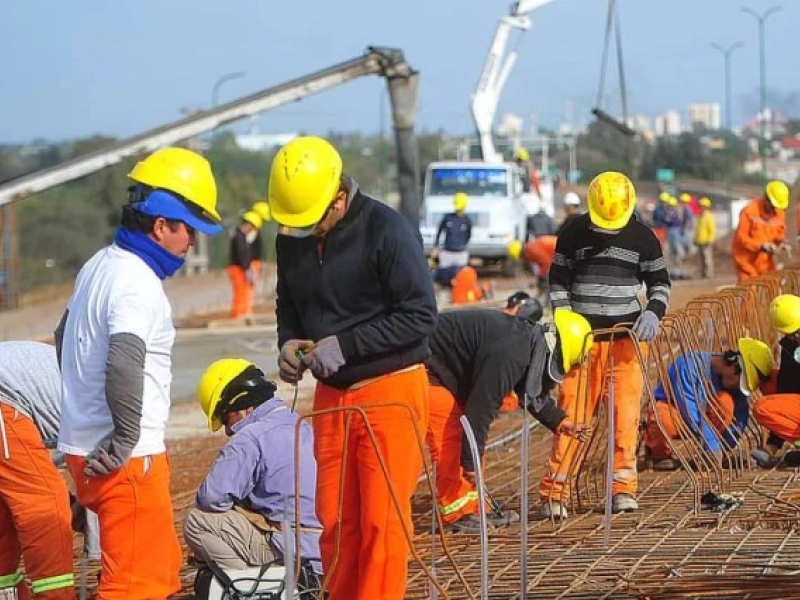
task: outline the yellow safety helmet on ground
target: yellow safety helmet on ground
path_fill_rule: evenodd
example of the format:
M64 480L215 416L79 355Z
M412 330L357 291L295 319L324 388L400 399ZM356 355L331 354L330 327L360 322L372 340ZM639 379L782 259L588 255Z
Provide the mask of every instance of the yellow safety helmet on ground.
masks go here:
M322 218L324 214L335 198L340 185L343 166L341 156L331 143L322 138L314 136L302 136L294 139L282 147L278 152L273 161L270 175L268 197L272 218L282 226L301 229L315 226Z
M710 208L711 206L711 200L707 197L703 197L699 199L698 203L700 207L705 208Z
M517 148L514 153L514 158L521 161L526 161L530 160L530 155L527 149L523 148Z
M682 193L679 198L681 203L685 203L687 204L691 202L691 195L687 193Z
M671 196L668 192L664 191L662 192L661 192L659 196L659 200L664 203L668 203L671 197Z
M553 319L561 344L561 353L563 373L567 373L572 367L582 362L587 355L593 344L593 336L591 332L591 326L584 316L570 310L561 308L555 310Z
M466 193L462 192L457 192L453 197L453 207L455 211L462 211L466 209L468 204L468 197Z
M199 380L197 391L198 402L207 418L209 431L216 432L223 426L222 418L224 413L259 405L273 397L276 387L274 383L266 379L263 372L253 363L247 360L238 358L227 358L216 361L207 368Z
M777 331L784 334L792 334L800 330L800 297L790 294L783 294L774 298L770 305L769 314L771 326Z
M262 225L267 222L271 220L271 213L270 208L268 203L264 201L259 201L253 205L251 210L257 213L261 218L263 222Z
M774 367L774 360L771 352L768 346L763 341L745 337L738 340L738 348L741 358L742 375L740 381L740 386L741 390L744 394L749 395L758 388L759 384L770 376Z
M260 230L263 225L263 220L261 216L254 210L244 212L242 216L242 220L252 225L255 229Z
M509 257L516 261L520 260L522 254L522 250L523 246L520 240L514 240L507 245L507 253Z
M151 188L166 190L177 194L198 209L209 223L217 224L222 221L217 209L217 187L209 162L199 154L184 148L168 147L155 152L136 164L128 175L130 179Z
M587 197L587 202L591 221L595 226L608 230L618 230L622 228L628 223L636 205L636 194L633 184L627 176L619 172L609 171L600 174L594 178L590 184Z
M774 208L784 210L788 208L790 197L790 190L785 182L777 180L773 180L766 183L764 194Z

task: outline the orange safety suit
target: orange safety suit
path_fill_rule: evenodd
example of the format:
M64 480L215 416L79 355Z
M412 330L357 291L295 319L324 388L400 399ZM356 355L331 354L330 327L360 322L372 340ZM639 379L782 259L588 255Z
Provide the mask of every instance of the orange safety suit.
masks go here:
M66 462L75 484L76 494L81 504L97 513L101 526L100 531L102 572L96 600L164 600L181 589L179 574L182 561L182 553L173 522L173 509L169 489L170 469L166 453L146 457L132 458L119 470L107 476L89 477L84 475L85 457L66 455Z
M318 517L323 527L320 543L321 556L328 580L327 588L332 599L372 600L403 600L407 577L409 546L403 527L411 538L414 534L410 502L422 469L422 459L415 427L410 419L415 418L421 435L426 432L428 416L427 408L429 389L427 373L422 364L362 382L343 390L317 382L314 400L314 412L337 407L361 407L366 413L370 427L355 411L343 411L313 417L315 452L318 464L316 503ZM370 436L370 429L374 432L378 450L391 477L391 492ZM383 405L393 403L409 406L411 412L404 408ZM399 504L400 514L392 498L392 490Z
M776 262L773 255L763 250L762 246L767 243L772 243L778 245L784 242L786 233L785 218L785 211L778 209L774 209L774 214L768 215L765 211L765 200L760 198L752 201L741 211L737 228L733 238L732 253L737 272L739 283L750 277L768 273L776 269Z
M477 271L472 267L463 267L455 276L452 283L452 304L464 304L482 300L485 294L483 288L479 285Z
M9 458L4 457L1 431L0 436L0 598L5 590L16 588L19 599L28 600L32 597L44 600L75 600L72 555L71 515L68 490L65 483L54 466L37 427L31 419L5 404L0 403ZM30 590L19 567L21 556L24 563L26 576L31 583Z
M782 440L793 443L800 439L800 394L787 393L762 396L753 406L752 411L754 417L758 423L776 435Z
M230 257L227 269L232 286L232 301L230 317L235 318L251 314L252 310L253 292L255 277L255 272L252 266L252 250L245 233L238 227L231 238L230 245ZM248 271L251 277L248 279Z
M601 397L605 403L608 399L608 384L614 385L614 407L615 441L612 494L624 493L635 495L638 484L636 465L636 447L641 409L640 401L644 383L638 357L632 339L626 336L612 341L596 341L590 353L588 378L584 368L575 368L565 375L559 394L559 405L572 421L579 423L589 422L594 415ZM569 480L576 474L579 464L576 454L581 445L573 439L564 435L556 435L553 441L553 451L548 459L548 471L541 483L539 491L542 501L566 501L569 495ZM640 342L639 347L644 359L647 354L647 345ZM614 365L611 373L609 360L612 355Z
M681 431L677 426L684 421L677 406L667 402L655 402L656 411L649 407L644 441L651 458L656 461L664 459L672 458L673 454L668 439L679 439ZM729 428L733 420L734 410L734 399L729 393L722 391L716 397L716 402L713 408L710 403L706 410L706 417L711 425L721 435ZM658 426L658 422L656 418L656 412L664 431L664 434Z
M525 259L530 263L536 264L539 268L539 276L543 278L547 277L553 260L556 244L557 236L549 235L544 235L531 240L526 243L523 250Z

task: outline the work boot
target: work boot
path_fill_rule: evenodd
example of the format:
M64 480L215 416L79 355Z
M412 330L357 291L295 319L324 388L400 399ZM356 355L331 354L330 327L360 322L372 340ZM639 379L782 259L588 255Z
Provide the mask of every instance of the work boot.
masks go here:
M480 533L480 519L478 514L469 514L452 523L446 524L444 528L446 532L463 533ZM498 528L507 526L511 524L519 522L519 515L516 511L510 510L500 511L502 512L487 511L486 517L487 526L494 528Z
M568 512L566 507L561 501L548 501L546 500L542 502L540 510L540 516L547 519L564 520L568 518Z
M519 514L515 510L509 509L499 511L487 511L487 522L490 526L498 528L507 526L519 522L520 518Z
M769 453L769 452L762 448L757 448L759 449L752 450L750 454L751 458L760 469L770 469L774 467L776 461Z
M795 450L789 451L783 456L781 463L782 466L795 468L800 466L800 451Z
M658 460L653 463L653 470L658 471L675 471L680 467L680 463L676 460L671 458L667 458Z
M632 495L624 493L618 493L613 496L612 501L612 513L632 512L638 510L639 506L637 500Z

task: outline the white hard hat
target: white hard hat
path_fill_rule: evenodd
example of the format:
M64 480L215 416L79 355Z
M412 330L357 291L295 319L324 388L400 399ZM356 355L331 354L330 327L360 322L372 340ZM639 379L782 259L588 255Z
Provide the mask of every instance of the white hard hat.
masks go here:
M564 196L564 204L570 206L568 205L575 206L579 206L581 203L579 196L573 192L567 192Z

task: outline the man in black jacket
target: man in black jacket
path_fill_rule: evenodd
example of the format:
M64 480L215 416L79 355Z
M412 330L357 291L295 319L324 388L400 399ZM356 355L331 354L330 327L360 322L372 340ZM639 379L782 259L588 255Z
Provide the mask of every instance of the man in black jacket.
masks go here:
M255 279L252 267L253 257L253 249L252 245L263 223L261 217L253 211L247 211L242 215L240 224L231 237L230 246L228 272L232 285L232 300L231 317L236 318L250 315L252 311L253 293Z
M482 457L490 426L498 414L504 397L513 390L523 406L551 431L583 438L588 432L587 426L574 424L555 403L548 393L570 368L582 360L584 339L590 332L589 322L572 311L557 311L554 325L539 325L498 311L478 310L459 310L440 314L437 328L430 338L431 356L427 364L431 386L429 399L430 413L427 439L432 458L437 464L437 500L442 519L451 531L478 531L478 496L475 484L475 465L459 419L463 413L470 423ZM495 513L489 520L494 525L506 524L517 519Z
M313 410L358 409L365 412L370 429L357 411L334 412L314 417L315 453L318 465L316 511L324 529L320 542L322 563L329 580L329 600L401 600L405 595L408 547L403 528L411 528L411 501L423 463L416 431L426 431L428 384L423 362L429 357L427 337L434 331L437 307L422 245L408 222L391 208L363 194L354 180L342 175L342 158L330 143L319 137L299 137L282 148L274 158L268 190L272 218L279 224L277 242L277 326L280 351L279 374L284 381L296 383L308 368L317 379ZM371 439L373 433L401 508L398 514ZM339 512L340 489L344 502Z

